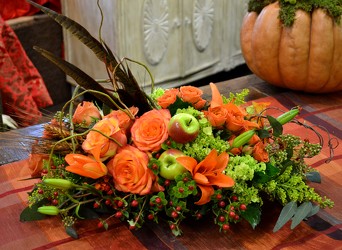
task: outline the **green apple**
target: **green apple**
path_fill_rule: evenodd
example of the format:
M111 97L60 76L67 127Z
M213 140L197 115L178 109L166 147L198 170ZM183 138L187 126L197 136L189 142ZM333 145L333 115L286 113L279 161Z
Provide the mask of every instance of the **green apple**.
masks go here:
M184 153L176 149L168 149L161 154L158 160L161 162L159 175L166 179L173 180L174 180L176 176L183 173L187 171L181 164L177 162L176 158L186 155Z
M170 120L168 126L168 133L172 140L176 141L174 142L185 144L185 143L193 141L198 135L200 129L200 125L198 121L193 115L185 113L181 113L174 115Z

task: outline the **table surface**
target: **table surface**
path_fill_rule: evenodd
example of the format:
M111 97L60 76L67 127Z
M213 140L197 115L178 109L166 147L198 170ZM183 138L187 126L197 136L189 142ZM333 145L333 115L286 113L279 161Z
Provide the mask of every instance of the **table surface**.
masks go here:
M279 207L275 204L263 208L263 214L261 224L254 230L246 223L241 223L237 226L233 226L229 233L219 233L217 226L212 223L211 217L200 221L186 221L181 225L184 235L179 237L174 237L165 223L153 224L147 224L141 230L129 231L126 224L114 220L108 231L104 231L96 228L96 224L81 222L80 238L76 240L65 234L63 227L58 220L52 218L44 221L23 223L19 222L19 214L24 207L27 199L27 193L35 182L25 183L16 181L30 175L26 167L31 143L40 136L44 126L40 124L31 127L0 133L0 166L0 205L0 220L7 226L0 229L0 249L58 249L82 248L87 249L221 249L342 249L342 188L341 184L342 176L342 153L341 146L335 150L334 157L329 163L325 162L329 155L329 149L323 150L323 157L310 159L309 163L320 171L322 178L322 184L311 184L320 193L326 195L335 202L335 208L322 210L316 215L303 222L294 230L290 230L289 225L285 226L275 234L271 232L280 211ZM341 127L342 115L342 92L321 95L296 92L272 86L253 75L249 75L216 84L221 93L228 96L230 92L236 93L247 87L250 91L247 101L252 101L258 99L262 101L269 101L274 105L284 109L288 109L297 105L301 105L303 109L301 116L308 123L313 123L327 128L334 139L334 143L341 143L342 135ZM203 86L204 99L210 99L210 86ZM299 129L293 128L291 132Z

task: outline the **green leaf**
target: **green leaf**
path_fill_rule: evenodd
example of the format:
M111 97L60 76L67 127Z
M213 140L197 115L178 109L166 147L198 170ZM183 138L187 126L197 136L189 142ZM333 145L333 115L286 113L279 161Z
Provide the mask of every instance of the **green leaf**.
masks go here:
M26 207L21 213L20 216L20 220L21 222L28 221L34 221L41 220L46 218L46 215L43 214L38 212L38 208L48 203L47 199L44 199L36 203L30 207Z
M266 163L266 168L265 173L261 172L256 172L254 178L253 177L253 182L260 183L265 183L269 181L275 177L279 173L279 169L271 164L270 163Z
M274 232L278 231L281 228L293 217L296 212L297 208L297 205L294 201L290 202L284 206L281 212L274 228L273 231Z
M312 182L319 183L321 183L321 178L320 173L315 171L316 172L310 172L305 174L307 179Z
M307 218L308 218L314 215L319 212L320 208L320 206L318 205L312 205L312 209L311 210L306 217Z
M247 210L245 210L242 214L241 212L241 217L245 219L245 220L249 222L253 229L260 223L261 217L261 210L259 206L258 205L250 204L249 206L248 204Z
M81 206L81 204L78 204L75 210L75 213L78 218L83 219L85 218L79 215L79 211Z
M79 209L76 214L79 218L90 219L95 219L99 218L99 214L92 209L84 206L80 206ZM98 208L97 211L99 210Z
M175 113L176 115L177 109L184 109L192 106L191 103L185 102L181 100L182 99L177 96L176 100L173 104L169 105L168 110L169 108L169 110L172 117Z
M293 219L292 217L291 229L294 229L302 220L306 218L309 213L311 212L312 208L312 203L310 202L304 202L297 208L296 213L295 212Z
M75 229L71 226L67 226L66 228L65 226L66 233L70 236L75 239L78 239L78 235Z
M281 135L283 132L283 128L281 124L277 121L277 119L271 116L267 116L268 121L269 121L271 126L273 129L273 135L277 137Z
M258 130L258 134L259 138L263 139L266 138L270 137L270 133L266 130L264 129L260 129L262 130Z

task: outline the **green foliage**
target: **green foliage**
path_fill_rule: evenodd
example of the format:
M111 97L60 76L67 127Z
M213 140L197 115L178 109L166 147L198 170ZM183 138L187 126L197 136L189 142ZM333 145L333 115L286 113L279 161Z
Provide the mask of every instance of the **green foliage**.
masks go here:
M305 11L310 13L316 8L321 8L327 11L327 12L338 24L341 20L342 10L342 0L296 0L298 1L292 0L279 0L281 8L279 15L280 20L284 23L285 26L291 26L295 19L295 14L296 10L301 9ZM277 0L250 0L248 6L248 12L254 11L260 13L264 7L276 1Z

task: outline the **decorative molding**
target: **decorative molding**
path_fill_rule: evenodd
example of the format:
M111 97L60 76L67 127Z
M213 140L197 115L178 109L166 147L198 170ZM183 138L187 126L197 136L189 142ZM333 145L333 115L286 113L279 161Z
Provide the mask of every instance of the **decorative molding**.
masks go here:
M208 46L210 42L211 38L211 34L213 29L214 21L214 1L212 0L196 0L194 5L193 14L193 23L192 21L193 29L193 35L196 47L199 51L204 51Z
M164 56L168 46L169 32L169 26L170 28L169 19L169 11L168 4L166 0L145 0L143 7L143 44L145 56L147 60L151 65L155 65L161 62L161 61Z

